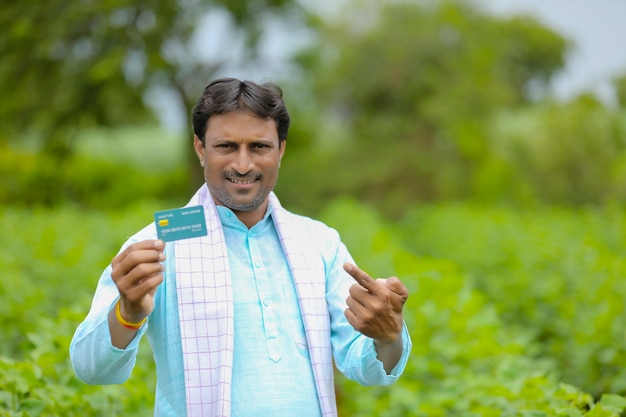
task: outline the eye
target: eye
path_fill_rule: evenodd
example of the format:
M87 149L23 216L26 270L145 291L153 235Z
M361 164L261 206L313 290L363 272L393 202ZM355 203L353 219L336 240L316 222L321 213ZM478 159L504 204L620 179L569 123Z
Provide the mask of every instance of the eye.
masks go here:
M223 149L231 149L235 147L235 144L229 143L219 143L215 145L216 148Z

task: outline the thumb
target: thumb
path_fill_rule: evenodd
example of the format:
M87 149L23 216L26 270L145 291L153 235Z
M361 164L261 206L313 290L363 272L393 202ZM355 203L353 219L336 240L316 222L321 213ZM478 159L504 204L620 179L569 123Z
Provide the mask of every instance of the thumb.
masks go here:
M403 304L408 298L409 294L408 290L405 285L401 281L401 280L394 276L386 279L384 284L389 290L398 295L402 298Z

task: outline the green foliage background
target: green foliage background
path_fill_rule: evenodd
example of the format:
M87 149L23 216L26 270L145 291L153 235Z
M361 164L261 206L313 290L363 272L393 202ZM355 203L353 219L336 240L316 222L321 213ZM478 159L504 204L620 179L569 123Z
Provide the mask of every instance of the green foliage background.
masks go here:
M623 358L624 354L623 302L626 284L618 278L624 262L619 258L625 244L623 234L605 225L617 221L624 226L624 212L552 210L525 211L456 205L419 207L399 223L389 224L372 209L352 200L335 200L319 217L340 231L359 263L373 274L393 274L403 277L412 294L406 307L406 320L415 343L407 371L392 388L357 386L338 375L337 389L342 416L579 416L617 416L626 406L626 398L616 394L624 392ZM152 407L155 374L149 347L144 345L132 379L120 386L94 387L83 384L74 377L67 356L71 334L85 314L100 270L104 268L125 237L144 225L163 203L154 201L107 212L66 207L55 209L4 208L0 212L4 250L0 256L5 272L0 282L0 291L8 295L2 305L2 326L5 336L0 359L0 409L4 416L72 416L149 415Z
M99 275L127 237L150 221L153 211L183 205L200 178L190 162L191 134L175 135L158 128L147 100L154 88L174 89L181 107L187 110L203 84L229 65L226 61L201 62L188 45L201 12L226 13L233 45L244 44L249 64L256 60L264 23L280 18L308 29L312 41L293 58L294 76L280 81L293 121L277 191L287 208L319 218L339 230L357 261L374 276L399 275L411 290L405 316L415 344L406 373L393 387L361 387L337 375L340 416L621 416L626 408L626 264L626 124L623 76L614 79L619 106L609 107L587 94L566 102L555 102L547 92L548 80L562 68L569 44L560 36L530 18L494 19L466 2L375 1L353 0L329 14L307 11L299 1L225 2L176 2L129 4L114 2L67 4L51 1L26 14L17 2L0 13L6 28L0 39L5 64L0 71L0 85L15 96L0 105L0 280L0 416L151 416L155 376L150 349L145 344L131 380L119 386L88 386L74 377L68 358L69 340L87 311ZM128 77L129 58L144 54L141 76ZM172 42L194 60L163 52ZM44 17L65 9L49 27ZM131 17L149 19L136 27Z

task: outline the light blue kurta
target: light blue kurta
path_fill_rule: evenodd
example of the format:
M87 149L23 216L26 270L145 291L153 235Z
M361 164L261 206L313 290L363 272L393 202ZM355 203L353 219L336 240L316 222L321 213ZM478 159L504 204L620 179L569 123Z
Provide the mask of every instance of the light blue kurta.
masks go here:
M220 216L223 221L225 238L228 243L246 241L246 245L229 251L235 309L235 332L232 383L232 416L250 415L250 410L239 406L265 407L276 411L276 415L320 416L320 400L313 381L307 343L303 336L304 328L298 304L279 240L270 216L248 231L241 229L233 219L229 219L229 210L220 208ZM121 383L127 379L134 365L140 338L146 333L153 350L158 374L154 416L186 416L183 362L176 289L176 277L173 243L166 246L165 278L155 295L155 309L132 343L124 351L111 346L107 322L108 312L119 295L110 275L111 267L107 267L101 276L89 315L76 331L70 349L72 362L78 376L86 382L98 384ZM372 340L353 330L343 315L348 286L354 281L343 271L342 264L353 260L335 233L317 222L311 230L323 230L322 235L303 237L316 242L326 242L318 250L323 261L326 278L326 300L331 331L329 335L335 366L348 377L364 385L388 385L395 381L406 365L411 344L406 327L403 332L404 350L401 360L389 376L376 356ZM124 247L134 242L155 237L154 226L149 226L128 240ZM295 415L282 409L294 398L298 398ZM292 396L274 395L278 388ZM242 316L253 316L251 321L241 321ZM315 222L309 219L300 218L304 222ZM256 366L246 367L252 360Z

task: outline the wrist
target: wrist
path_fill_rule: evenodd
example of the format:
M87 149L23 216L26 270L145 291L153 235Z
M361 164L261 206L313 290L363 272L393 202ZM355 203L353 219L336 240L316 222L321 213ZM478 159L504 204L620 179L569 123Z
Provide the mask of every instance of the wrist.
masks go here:
M128 329L133 330L137 330L142 327L147 320L147 318L143 318L140 322L134 322L128 321L124 319L121 313L121 303L119 299L118 300L115 307L115 315L118 323L122 326Z
M402 343L402 339L401 335L398 335L398 337L394 339L373 339L376 346L383 347L388 347L396 345L400 343Z

